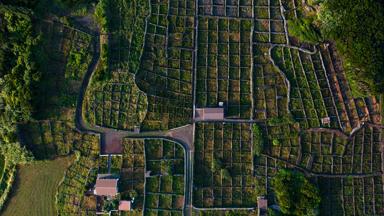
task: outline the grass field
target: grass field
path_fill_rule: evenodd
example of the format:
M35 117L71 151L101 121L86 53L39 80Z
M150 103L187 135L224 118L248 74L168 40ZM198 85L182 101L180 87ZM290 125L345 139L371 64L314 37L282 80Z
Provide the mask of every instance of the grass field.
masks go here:
M26 166L21 166L18 170L15 184L8 203L2 215L7 216L23 215L36 216L49 216L56 215L55 202L55 197L59 183L64 176L64 172L73 160L73 157L64 157L53 160L37 162Z

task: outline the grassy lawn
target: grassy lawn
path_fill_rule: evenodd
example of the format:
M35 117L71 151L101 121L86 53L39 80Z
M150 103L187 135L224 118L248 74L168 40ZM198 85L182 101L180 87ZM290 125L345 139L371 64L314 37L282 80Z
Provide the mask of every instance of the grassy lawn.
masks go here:
M25 215L34 216L49 216L56 215L55 201L55 197L58 185L63 177L65 171L74 159L74 157L63 157L53 160L36 162L30 165L22 166L18 169L16 180L10 199L2 215L5 216Z

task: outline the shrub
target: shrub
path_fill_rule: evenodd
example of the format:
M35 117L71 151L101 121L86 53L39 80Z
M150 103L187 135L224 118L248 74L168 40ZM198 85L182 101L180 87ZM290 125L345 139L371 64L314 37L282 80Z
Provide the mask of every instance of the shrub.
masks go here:
M302 19L289 20L288 23L288 30L290 34L291 35L298 38L301 41L315 44L322 41L323 40L321 34L313 24L313 20L309 18L300 18Z
M310 182L303 174L299 172L286 169L281 169L277 174L272 180L272 186L282 213L288 215L315 215L320 203L321 197L320 199L319 189Z
M253 135L253 153L255 156L259 156L263 149L264 142L263 141L263 135L260 127L256 124L255 123L252 127Z

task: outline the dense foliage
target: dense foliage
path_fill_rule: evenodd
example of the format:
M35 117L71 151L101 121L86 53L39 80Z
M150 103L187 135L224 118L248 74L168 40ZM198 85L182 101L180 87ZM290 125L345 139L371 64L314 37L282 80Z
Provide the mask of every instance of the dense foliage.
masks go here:
M375 92L384 92L384 29L382 25L384 22L384 6L383 2L376 0L340 0L338 1L326 0L322 6L320 17L322 24L322 32L326 37L336 41L338 49L345 58L345 66L354 74L356 79L365 83Z
M297 37L300 41L305 41L310 43L314 43L314 44L319 42L322 41L322 37L320 33L317 29L313 24L313 20L309 18L302 18L300 19L290 20L288 21L289 33L293 36Z
M0 151L7 157L6 160L11 163L17 163L26 162L30 158L23 148L22 149L16 141L15 126L17 122L31 120L32 108L31 102L33 94L33 87L40 78L40 75L36 69L34 61L33 51L38 41L38 37L34 36L32 26L31 15L30 11L18 8L4 6L0 6L0 69L0 98L1 102L0 119Z
M354 92L359 92L359 95L366 95L369 93L384 93L384 28L381 27L384 22L384 2L377 0L320 0L318 1L307 1L307 3L312 9L316 8L318 13L314 13L301 9L299 18L294 18L288 21L288 26L290 35L296 37L303 42L316 43L326 40L335 41L337 49L342 56L344 65L349 81Z
M317 209L320 203L320 196L318 188L309 182L302 173L285 169L281 169L278 173L272 180L272 186L282 213L288 215L293 215L297 216L306 215L316 215Z
M96 7L95 12L95 17L99 24L101 28L101 31L105 33L106 32L108 31L108 17L107 19L108 13L109 1L105 0L100 0Z
M32 108L31 104L32 92L32 85L38 81L40 76L36 69L33 59L32 51L37 42L37 38L33 36L31 20L28 15L4 9L0 19L5 23L1 27L0 41L1 47L0 55L1 97L4 103L4 107L5 115L10 117L12 122L26 120L30 119Z

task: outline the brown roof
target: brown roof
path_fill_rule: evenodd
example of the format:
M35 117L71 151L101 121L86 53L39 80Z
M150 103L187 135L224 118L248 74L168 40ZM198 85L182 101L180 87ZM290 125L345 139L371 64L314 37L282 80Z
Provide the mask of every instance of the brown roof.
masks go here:
M113 196L117 195L117 185L118 179L97 179L94 191L95 195L106 196Z
M130 211L131 209L131 201L121 200L119 203L119 205L118 210L121 211Z
M266 198L262 197L258 197L257 200L257 205L258 209L262 209L266 210L268 207L268 200Z
M223 120L224 118L224 108L197 108L196 111L196 116L197 120Z

